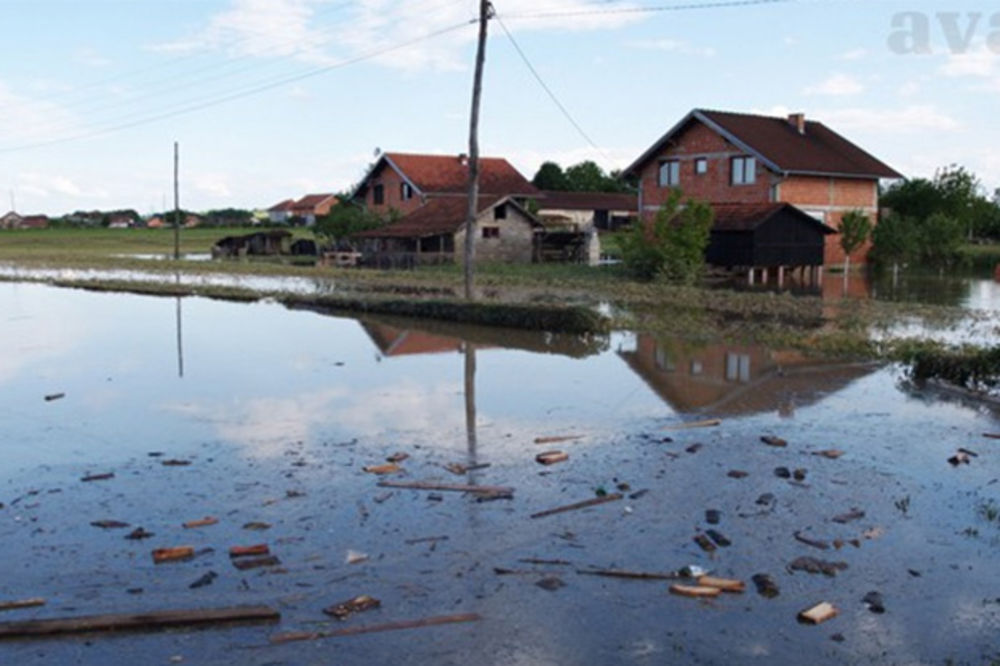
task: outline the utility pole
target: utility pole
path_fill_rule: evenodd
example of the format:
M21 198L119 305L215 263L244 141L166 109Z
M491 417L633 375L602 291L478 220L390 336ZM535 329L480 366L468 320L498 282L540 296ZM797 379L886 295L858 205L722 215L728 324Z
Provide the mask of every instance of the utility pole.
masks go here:
M179 242L180 217L179 194L179 185L178 181L179 171L179 146L177 140L174 143L174 206L175 210L174 225L174 257L175 261L180 259Z
M478 129L488 23L493 14L493 8L489 0L480 0L479 25L479 32L472 98L472 105L470 117L468 206L466 220L466 232L464 254L465 299L470 300L474 299L474 273L476 221L478 210L479 172L479 156Z

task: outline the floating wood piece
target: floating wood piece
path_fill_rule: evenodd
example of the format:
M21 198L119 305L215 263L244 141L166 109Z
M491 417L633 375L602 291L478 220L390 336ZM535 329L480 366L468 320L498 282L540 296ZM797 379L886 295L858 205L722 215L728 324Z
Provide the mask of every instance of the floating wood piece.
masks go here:
M697 585L705 587L714 587L728 593L743 593L745 589L745 582L738 580L721 578L709 576L701 576L696 579Z
M735 479L741 479L745 478L750 475L748 472L741 470L732 470L727 473L727 477Z
M835 516L831 519L836 523L845 524L852 521L861 519L866 515L865 512L853 507L849 512Z
M191 465L191 460L173 459L169 459L161 461L161 465L170 467L175 466L187 466Z
M837 459L844 455L844 451L836 449L827 449L813 452L813 455L824 457L830 459Z
M509 495L513 493L514 489L510 487L498 486L485 486L465 484L453 484L436 482L418 481L395 481L383 480L378 483L378 486L384 487L436 491L444 491L465 492L483 494L496 494Z
M535 569L513 569L501 567L494 567L493 570L496 575L539 576L547 576L554 572Z
M549 436L537 437L533 440L535 444L548 444L557 443L580 440L584 438L584 435L566 435L562 436Z
M521 558L518 561L523 563L549 565L571 565L570 561L559 559L528 558Z
M639 580L675 580L686 577L676 572L659 573L655 572L643 572L614 569L577 569L576 574Z
M771 576L767 574L760 573L752 576L752 580L759 595L769 599L779 596L780 592L779 588Z
M229 549L229 554L231 558L268 555L271 554L267 543L248 546L234 546Z
M367 561L369 558L368 554L357 551L352 550L348 550L345 559L345 564L356 564Z
M275 556L265 556L261 557L245 557L235 558L231 560L234 567L240 570L246 570L263 567L277 566L281 564L279 558Z
M482 619L480 615L475 613L460 614L430 617L416 620L393 622L374 625L347 627L339 629L320 632L295 632L279 634L271 637L271 642L277 644L305 640L312 640L372 633L420 628L450 624L474 622Z
M445 541L449 539L449 536L445 535L440 536L434 536L408 539L404 542L409 545L412 545L424 543L436 543L440 541Z
M99 520L90 522L92 526L104 529L117 529L129 527L129 524L118 520Z
M715 542L715 544L721 547L727 547L731 545L731 541L721 533L714 529L707 529L706 533L711 540Z
M387 457L386 460L389 463L397 463L402 462L409 458L409 454L402 452L397 452Z
M770 446L775 447L787 447L787 441L779 437L771 435L767 435L760 438L762 442Z
M341 620L346 620L350 615L380 607L381 601L368 595L360 595L351 599L335 604L323 609L323 613Z
M541 453L535 456L536 462L545 465L550 465L565 461L569 459L569 455L567 453L560 451L554 450Z
M183 528L188 529L198 528L215 525L220 521L213 517L206 517L201 519L190 521L183 523Z
M797 531L792 534L796 540L812 547L823 550L828 550L831 546L825 541L808 538L799 531Z
M44 396L44 401L49 402L61 399L65 397L65 393L58 393L48 394Z
M363 471L377 475L383 475L400 472L402 467L394 463L386 463L388 464L376 465L372 465L363 467Z
M86 475L80 479L83 482L91 482L103 480L107 480L115 477L115 475L112 471L107 473L91 474Z
M243 529L259 531L270 529L271 524L264 522L254 521L243 524Z
M198 589L212 584L213 580L219 576L215 571L209 571L189 585L189 589Z
M993 439L997 439L1000 440L1000 434L990 433L984 433L981 435L985 438Z
M545 517L556 514L595 506L623 499L623 495L618 493L611 494L547 510L535 513L530 516L533 519Z
M802 621L806 623L817 625L830 619L838 615L839 610L829 602L822 602L799 613L798 618Z
M831 577L836 576L838 571L846 570L848 566L846 562L838 561L827 561L805 556L794 559L788 566L788 571L804 571L811 574L821 573Z
M280 612L266 606L243 606L230 608L156 611L144 613L100 615L0 623L0 639L6 639L105 631L146 631L174 627L247 622L275 622L280 620Z
M681 596L697 598L713 598L719 596L722 590L716 587L703 586L699 585L693 585L674 584L669 587L670 593Z
M41 606L45 605L46 601L44 598L29 598L29 599L6 601L0 601L0 611L14 610Z
M693 541L703 550L710 553L716 551L716 546L705 534L698 534L693 537Z
M152 537L154 534L145 530L141 525L124 537L127 539L132 540L139 540Z
M182 546L180 547L173 547L156 549L152 551L152 557L155 564L159 564L167 562L180 561L188 560L193 558L195 554L193 546Z
M714 427L721 425L722 421L719 419L708 419L699 421L679 423L680 424L669 424L662 427L661 430L679 430L699 428Z

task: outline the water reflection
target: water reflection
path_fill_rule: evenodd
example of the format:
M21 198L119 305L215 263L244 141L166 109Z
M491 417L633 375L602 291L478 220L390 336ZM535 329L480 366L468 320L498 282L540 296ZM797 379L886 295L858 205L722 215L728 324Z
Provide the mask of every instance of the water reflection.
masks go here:
M774 351L762 346L720 343L698 344L676 339L659 341L654 335L636 335L634 347L617 351L619 356L669 405L678 412L703 412L730 416L772 412L784 417L792 417L797 408L814 403L824 396L843 388L850 382L873 372L877 366L869 364L820 363L794 351Z

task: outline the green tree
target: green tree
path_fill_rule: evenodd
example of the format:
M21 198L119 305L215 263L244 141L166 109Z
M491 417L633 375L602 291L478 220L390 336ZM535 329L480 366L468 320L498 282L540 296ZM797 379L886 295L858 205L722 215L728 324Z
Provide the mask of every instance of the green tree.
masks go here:
M603 191L607 184L608 178L604 171L594 161L587 160L566 168L566 175L570 191L587 192L594 192Z
M961 221L942 212L936 212L920 222L917 226L916 241L920 260L928 265L937 266L945 266L953 261L964 241L965 229Z
M844 268L845 278L850 268L850 254L860 248L870 237L872 230L872 224L868 217L860 210L853 210L844 214L840 226L840 245L845 254Z
M543 190L560 191L565 191L569 189L569 183L565 173L560 165L554 162L546 161L539 168L532 181L533 185L539 189Z
M705 253L710 237L710 232L715 216L707 204L689 199L682 207L680 193L674 192L650 224L634 224L620 239L621 252L625 268L635 278L648 281L658 277L673 283L692 284L698 281L702 275L705 264Z
M378 215L369 211L364 207L347 199L346 195L338 195L339 203L331 208L329 215L317 217L313 232L317 235L325 238L332 245L348 239L355 234L383 226L386 222Z
M892 212L884 217L874 228L872 232L873 247L871 255L876 264L891 265L895 268L911 259L916 249L916 240L915 235L917 223L911 218Z

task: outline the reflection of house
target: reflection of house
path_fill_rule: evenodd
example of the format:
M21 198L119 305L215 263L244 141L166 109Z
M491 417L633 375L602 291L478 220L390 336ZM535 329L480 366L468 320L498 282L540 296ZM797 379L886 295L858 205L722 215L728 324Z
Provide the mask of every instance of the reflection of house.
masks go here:
M269 220L272 224L279 224L288 223L291 216L295 201L291 199L287 199L269 208L267 212Z
M381 354L386 357L410 355L459 352L464 348L464 342L460 338L438 335L411 328L399 328L388 324L368 320L360 322L363 328L378 348Z
M782 118L695 109L658 140L623 173L639 179L641 215L652 216L676 189L685 196L713 203L789 203L837 230L846 211L861 209L874 223L877 217L879 179L901 179L900 174L862 149L819 122L806 120L802 113ZM825 247L825 263L837 263L844 260L837 235L829 235ZM861 248L854 259L864 261L868 248Z
M618 352L628 364L665 402L679 412L703 411L718 415L738 415L772 411L784 412L816 401L823 395L843 388L846 384L871 372L873 365L823 363L808 358L797 352L776 352L757 345L729 345L719 343L696 347L678 340L677 345L667 345L648 335L639 335L635 350Z
M306 226L311 226L315 224L317 218L328 214L334 205L338 203L336 195L332 193L323 193L321 194L308 194L294 203L291 208L292 217L304 221Z
M466 234L467 198L463 197L433 198L398 221L378 229L358 234L357 238L362 239L364 254L379 266L461 262ZM488 262L531 262L535 256L536 234L541 228L539 221L511 197L481 197L479 200L475 244L476 260Z
M44 228L48 227L48 217L44 215L32 215L24 216L12 211L0 217L0 229L21 229Z
M626 226L634 219L637 200L636 195L614 193L545 191L536 201L538 208L537 215L546 229L542 244L543 260L548 255L555 253L553 258L578 261L594 265L600 260L600 244L598 231L613 230Z

